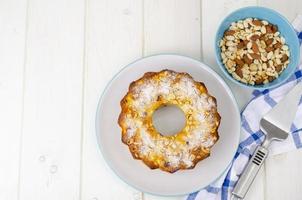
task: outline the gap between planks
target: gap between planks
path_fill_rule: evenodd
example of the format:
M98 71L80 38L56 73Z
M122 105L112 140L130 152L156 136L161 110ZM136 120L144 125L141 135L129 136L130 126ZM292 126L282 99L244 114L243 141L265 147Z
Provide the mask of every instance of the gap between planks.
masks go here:
M17 199L19 200L20 198L20 189L21 175L22 159L23 136L24 118L24 105L25 99L26 81L26 71L27 59L27 55L28 31L28 26L29 4L29 0L26 0L26 4L25 27L25 32L24 51L23 70L22 90L22 96L21 119L20 135L19 154L19 159L18 175L17 190Z
M84 116L85 111L86 93L86 89L87 69L87 62L86 64L87 56L87 47L86 43L87 37L86 39L87 31L87 12L88 12L87 8L88 0L84 0L84 17L83 24L84 22L83 28L84 26L83 35L83 61L82 66L83 64L82 75L82 97L81 102L82 100L81 111L81 127L80 146L80 172L79 191L79 199L81 200L82 198L82 190L83 170L83 148L84 144L83 143L85 129L84 131L84 120L85 114Z

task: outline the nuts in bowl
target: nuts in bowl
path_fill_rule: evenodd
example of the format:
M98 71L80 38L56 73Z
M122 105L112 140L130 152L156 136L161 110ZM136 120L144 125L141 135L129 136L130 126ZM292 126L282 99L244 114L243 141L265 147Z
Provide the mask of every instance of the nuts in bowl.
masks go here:
M220 42L219 46L221 50L221 59L227 71L232 75L234 79L246 84L255 85L267 84L277 78L289 64L290 51L285 39L278 30L278 26L270 23L268 21L255 18L248 18L234 22L233 22L225 32Z
M215 50L216 60L220 68L227 78L236 84L246 87L261 90L276 87L286 81L294 72L299 63L300 47L297 35L290 22L280 14L274 10L263 7L255 6L246 7L236 10L227 16L221 23L216 34L215 43Z

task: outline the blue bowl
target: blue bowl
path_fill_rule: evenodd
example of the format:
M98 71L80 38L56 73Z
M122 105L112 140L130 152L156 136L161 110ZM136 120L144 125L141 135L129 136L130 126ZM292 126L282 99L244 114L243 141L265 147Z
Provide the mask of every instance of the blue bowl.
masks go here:
M294 29L288 20L280 14L274 10L262 7L258 7L247 7L239 9L235 11L230 14L224 19L220 25L216 34L215 43L215 48L216 60L224 74L232 81L237 84L246 87L261 90L276 87L285 82L294 72L297 66L298 66L300 51L299 41L296 33ZM268 21L270 23L278 26L278 30L285 39L290 51L290 61L286 69L282 72L278 78L271 82L267 84L257 85L251 85L245 84L234 79L231 74L229 74L222 62L221 55L221 51L219 46L219 42L223 36L224 32L228 29L232 22L235 22L239 20L245 19L246 18L256 18Z

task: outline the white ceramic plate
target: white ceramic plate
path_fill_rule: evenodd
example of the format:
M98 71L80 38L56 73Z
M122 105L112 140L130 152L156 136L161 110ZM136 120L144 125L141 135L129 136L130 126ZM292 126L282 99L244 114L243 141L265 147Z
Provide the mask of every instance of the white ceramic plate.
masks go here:
M229 165L236 151L239 140L240 130L240 116L236 102L229 87L226 84L214 71L204 64L191 58L177 55L156 55L139 60L132 63L120 71L112 80L108 85L103 94L98 107L96 119L96 132L99 145L105 159L114 172L127 183L140 190L146 192L159 195L178 195L187 194L202 189L220 177ZM162 171L158 169L154 170L149 169L142 161L133 159L126 145L121 142L121 130L117 123L120 112L120 101L127 92L129 84L133 81L141 77L145 72L162 70L163 69L170 69L179 72L187 72L196 80L204 83L208 89L209 93L216 98L218 106L218 111L221 116L221 123L218 131L220 138L217 143L213 146L210 157L198 163L194 169L188 170L180 170L172 174Z

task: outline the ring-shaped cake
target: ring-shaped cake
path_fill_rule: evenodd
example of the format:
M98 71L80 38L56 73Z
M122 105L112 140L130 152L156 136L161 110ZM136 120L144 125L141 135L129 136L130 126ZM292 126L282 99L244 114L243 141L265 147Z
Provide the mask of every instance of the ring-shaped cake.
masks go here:
M207 88L203 83L195 81L188 73L180 73L169 70L163 70L159 72L146 72L143 77L131 83L128 92L121 101L121 112L119 116L118 122L122 130L122 142L128 145L130 151L133 157L141 160L152 169L160 168L162 170L172 173L180 169L193 169L197 163L210 155L210 149L217 141L219 137L217 132L220 122L220 116L217 110L217 106L216 99L208 94ZM153 125L152 118L154 111L165 105L173 105L177 106L183 111L186 121L185 127L175 135L165 136L158 132Z

